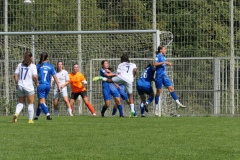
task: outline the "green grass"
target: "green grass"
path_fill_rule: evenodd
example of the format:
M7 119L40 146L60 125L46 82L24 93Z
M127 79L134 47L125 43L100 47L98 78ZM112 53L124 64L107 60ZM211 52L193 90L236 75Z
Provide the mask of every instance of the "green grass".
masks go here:
M28 124L26 116L21 116L17 123L11 123L11 117L6 117L0 116L0 123L1 132L0 145L0 159L59 159L110 159L144 159L142 160L150 159L154 160L161 159L175 159L179 160L194 159L240 159L240 119L236 117L162 117L130 118L108 117L103 118L101 117L80 116L68 117L67 116L53 117L53 121L46 121L44 116L40 117L34 124Z

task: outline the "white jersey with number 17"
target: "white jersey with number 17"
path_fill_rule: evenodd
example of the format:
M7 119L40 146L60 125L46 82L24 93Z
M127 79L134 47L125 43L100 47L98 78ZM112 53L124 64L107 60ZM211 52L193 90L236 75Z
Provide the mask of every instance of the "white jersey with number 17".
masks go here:
M35 64L31 64L28 66L26 66L21 63L19 63L15 71L15 74L19 75L18 76L18 85L23 87L24 89L28 91L32 91L34 90L33 81L33 76L36 75L37 75L37 71L36 66Z
M132 83L134 81L134 77L133 72L136 67L137 69L136 64L132 63L124 62L122 64L121 62L118 66L117 71L119 75L117 76L120 78L124 80L129 83Z

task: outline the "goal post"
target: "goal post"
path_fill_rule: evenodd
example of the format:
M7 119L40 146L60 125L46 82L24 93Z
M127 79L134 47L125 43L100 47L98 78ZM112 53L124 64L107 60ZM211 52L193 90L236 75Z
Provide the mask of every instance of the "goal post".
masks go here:
M2 54L5 59L9 69L7 69L3 63L2 66L6 70L1 70L0 73L3 77L7 75L12 75L17 64L22 61L23 53L27 51L31 51L33 42L32 35L35 35L34 41L35 57L35 63L39 62L39 55L43 52L49 52L49 62L55 66L58 60L62 60L67 71L71 72L73 63L79 63L82 72L87 80L88 81L92 80L90 69L93 65L91 60L98 61L94 59L114 59L126 52L133 61L139 61L138 71L141 72L144 68L144 61L149 61L154 59L156 50L159 45L169 45L168 51L171 51L172 36L171 32L155 30L109 30L107 31L61 31L31 32L0 32L0 38L3 39L7 36L8 46L4 45L0 45L0 51L9 50L5 56L3 51ZM4 81L0 85L0 96L8 99L14 101L17 96L13 81ZM76 110L80 110L75 114L87 114L88 112L81 100L80 106L78 102L75 103ZM47 100L48 106L53 107L52 97L52 93L50 93ZM79 51L79 44L78 35L81 35L81 51ZM8 110L6 109L1 112L8 112L5 114L11 114L12 109ZM91 90L92 85L89 83L86 87ZM66 115L65 106L62 112ZM100 106L94 106L99 113L98 107ZM68 87L69 95L70 97L70 87ZM66 104L60 103L61 107ZM166 56L172 55L170 53ZM139 59L141 59L141 63ZM5 91L9 90L9 92Z

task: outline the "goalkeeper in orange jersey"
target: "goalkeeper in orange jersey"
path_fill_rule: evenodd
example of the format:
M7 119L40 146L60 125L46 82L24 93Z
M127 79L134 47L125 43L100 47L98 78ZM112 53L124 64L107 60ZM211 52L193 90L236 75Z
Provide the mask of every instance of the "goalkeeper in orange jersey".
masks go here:
M72 70L72 71L69 75L69 81L72 91L70 99L70 104L73 111L73 109L74 103L80 94L85 104L88 108L94 117L96 114L92 105L89 101L88 98L86 89L84 85L88 84L87 83L86 79L85 79L84 75L79 72L78 71L78 64L74 64Z

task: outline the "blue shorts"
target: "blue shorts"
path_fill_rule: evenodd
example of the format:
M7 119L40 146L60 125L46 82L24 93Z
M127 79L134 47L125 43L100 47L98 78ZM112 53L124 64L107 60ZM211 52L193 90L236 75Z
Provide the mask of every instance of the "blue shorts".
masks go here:
M111 100L111 96L113 96L115 98L120 97L120 95L117 89L115 90L110 90L110 88L108 87L103 87L102 90L103 95L104 99L104 101Z
M137 91L139 95L145 95L143 94L151 95L149 94L153 93L153 91L152 86L146 86L138 85L137 83Z
M42 98L48 99L47 98L47 97L50 91L51 87L50 85L43 84L39 84L39 86L37 88L37 94L39 99Z
M118 90L116 89L114 90L110 90L110 94L115 98L120 97L120 94Z
M110 91L109 87L102 87L102 90L104 101L106 101L111 99L110 95Z
M165 87L173 86L172 85L171 79L167 76L169 75L160 75L156 77L155 80L155 84L157 89L161 89L162 87L163 84Z
M123 101L124 99L124 101L128 100L128 95L126 91L125 92L125 88L124 85L119 85L120 87L118 90L119 93Z

